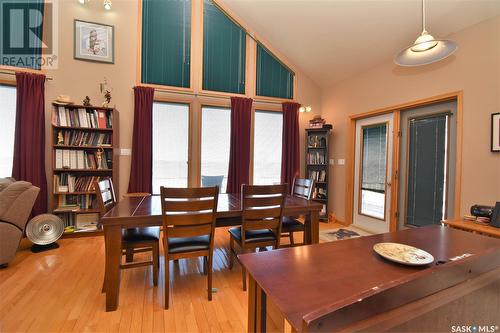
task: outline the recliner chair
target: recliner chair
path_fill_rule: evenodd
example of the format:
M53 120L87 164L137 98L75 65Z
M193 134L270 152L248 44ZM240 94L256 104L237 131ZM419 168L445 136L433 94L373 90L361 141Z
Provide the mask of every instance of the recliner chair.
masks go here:
M5 179L0 179L0 267L6 267L14 257L17 250L29 217L36 199L39 193L40 189L28 182L24 181L17 181L7 178Z

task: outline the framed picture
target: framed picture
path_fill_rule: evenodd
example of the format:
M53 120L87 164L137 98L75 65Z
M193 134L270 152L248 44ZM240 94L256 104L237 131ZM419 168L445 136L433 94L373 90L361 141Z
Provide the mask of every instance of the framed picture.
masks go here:
M107 63L114 63L114 26L78 20L74 20L74 59Z
M494 152L500 152L500 113L495 113L491 115L491 151Z

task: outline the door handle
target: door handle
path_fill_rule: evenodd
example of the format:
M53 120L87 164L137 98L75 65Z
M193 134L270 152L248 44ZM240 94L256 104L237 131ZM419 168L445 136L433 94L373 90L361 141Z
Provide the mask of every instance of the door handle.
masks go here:
M392 185L391 182L387 182L387 186L391 187L390 186Z

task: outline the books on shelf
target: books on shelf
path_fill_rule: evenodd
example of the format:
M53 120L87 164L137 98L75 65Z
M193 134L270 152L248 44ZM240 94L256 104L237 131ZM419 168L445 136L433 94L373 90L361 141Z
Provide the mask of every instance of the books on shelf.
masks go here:
M311 179L317 182L325 182L326 180L326 170L313 170L309 172L309 179Z
M53 114L52 123L57 126L72 127L107 129L112 129L113 116L112 112L105 110L101 110L89 108L77 108L61 106L56 106L57 110Z
M312 194L312 198L315 199L327 199L327 192L326 188L319 187L315 187L313 192Z
M326 161L325 154L321 152L311 152L307 153L307 163L310 164L326 164Z
M79 195L67 194L62 194L58 196L58 204L57 211L76 211L82 209L89 209L95 207L95 195L91 194Z
M111 133L88 132L80 130L61 130L57 132L57 136L54 141L59 145L82 147L88 146L95 147L99 146L102 147L111 147L112 139Z
M74 174L66 173L62 173L60 174L55 174L53 177L54 191L55 193L76 192L89 192L93 191L93 183L100 181L102 177L94 176L79 176Z
M80 169L82 170L89 169L93 170L98 169L102 169L107 170L112 169L112 151L107 150L107 151L90 152L82 150L56 149L55 152L55 169ZM98 158L99 154L101 154L101 159Z
M81 230L84 231L94 231L98 229L99 216L98 213L86 213L84 214L78 214L76 215L75 224L77 231Z

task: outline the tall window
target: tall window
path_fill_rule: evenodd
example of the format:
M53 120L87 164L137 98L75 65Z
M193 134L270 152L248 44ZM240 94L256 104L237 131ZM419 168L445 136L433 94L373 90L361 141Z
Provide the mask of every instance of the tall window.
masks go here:
M205 90L244 94L245 92L245 63L246 41L246 33L241 27L237 25L228 17L210 0L204 0L203 27L203 78L202 85Z
M153 107L153 168L152 172L153 182L153 194L159 194L160 186L179 187L188 187L188 153L189 131L189 104L162 103L154 102Z
M281 182L281 168L282 146L282 129L283 117L281 112L263 111L258 110L255 112L254 129L254 160L253 183L257 185L261 185L277 183Z
M0 118L2 122L2 128L0 131L0 141L2 144L2 149L0 149L0 177L10 177L12 174L14 141L15 133L16 111L16 88L11 86L0 85Z
M191 16L191 0L142 0L142 82L146 83L188 88L190 87Z
M219 185L221 192L226 192L230 149L230 116L231 112L229 108L220 108L206 106L202 108L202 134L201 157L201 186L210 186Z
M293 89L294 73L263 46L259 43L257 43L257 53L256 84L256 95L261 96L289 99L293 99Z

